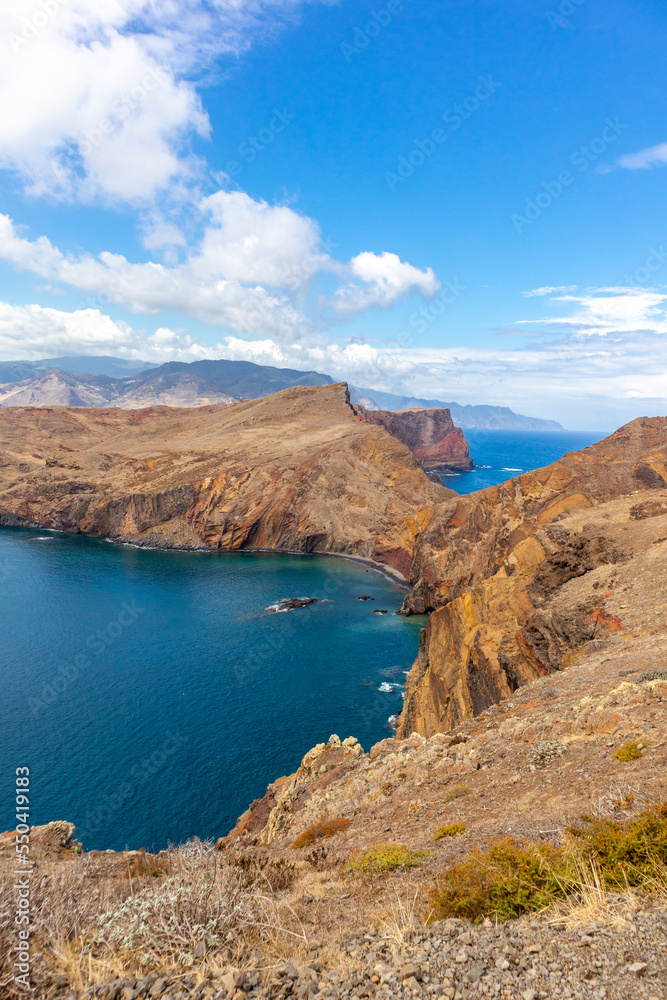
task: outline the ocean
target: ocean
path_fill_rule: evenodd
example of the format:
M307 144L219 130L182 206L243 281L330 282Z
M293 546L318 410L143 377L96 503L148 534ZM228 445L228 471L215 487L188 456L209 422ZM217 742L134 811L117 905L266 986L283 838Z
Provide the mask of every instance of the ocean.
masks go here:
M16 767L30 767L32 825L59 819L73 822L86 849L161 848L197 835L203 838L224 836L253 799L263 795L269 782L296 769L304 753L331 735L356 736L365 748L393 734L387 719L401 709L404 678L416 655L419 629L426 621L396 616L406 588L359 563L338 558L265 554L185 553L144 550L58 533L2 527L0 531L0 612L3 623L1 650L0 767L5 793L0 800L0 830L14 826L12 784ZM317 596L316 605L274 614L266 609L279 599ZM375 600L357 600L366 593Z
M466 494L498 484L523 473L552 463L568 452L579 450L606 437L606 432L576 432L568 431L558 432L492 431L468 429L464 431L475 466L474 471L458 473L441 473L443 485L462 494Z
M31 825L58 819L73 822L86 849L161 848L196 835L206 839L225 835L252 800L264 794L267 783L296 769L304 753L333 734L357 737L365 749L392 734L388 719L401 709L403 681L417 653L418 633L427 619L396 616L406 588L363 564L338 558L260 553L170 552L143 550L55 532L2 528L0 532L0 611L3 627L0 655L0 768L5 794L0 797L0 830L14 826L12 787L16 768L30 767ZM603 435L563 433L541 434L469 431L475 471L442 478L446 485L465 494L554 461L566 451L586 446ZM278 614L267 609L279 599L318 597L317 604Z

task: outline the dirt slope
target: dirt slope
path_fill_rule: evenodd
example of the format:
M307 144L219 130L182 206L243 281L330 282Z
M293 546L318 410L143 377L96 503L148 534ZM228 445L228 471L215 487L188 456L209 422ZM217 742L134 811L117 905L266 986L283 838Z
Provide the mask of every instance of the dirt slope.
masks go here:
M352 412L345 383L322 387L295 387L259 400L190 409L149 408L135 411L114 409L8 408L0 411L0 523L56 528L149 545L235 549L252 546L305 551L329 551L371 556L375 538L409 513L446 498L451 492L429 481L409 449L381 427L368 425Z

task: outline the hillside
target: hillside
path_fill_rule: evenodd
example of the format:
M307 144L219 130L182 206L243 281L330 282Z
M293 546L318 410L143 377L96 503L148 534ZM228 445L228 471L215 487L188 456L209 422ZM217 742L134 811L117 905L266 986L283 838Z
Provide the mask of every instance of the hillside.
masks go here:
M428 479L410 450L383 428L366 423L350 406L345 383L322 387L295 387L262 399L217 406L178 409L151 407L139 410L84 408L6 408L0 411L0 523L49 527L155 546L238 549L250 547L346 553L369 557L377 537L405 516L452 494Z
M639 418L598 444L495 488L461 498L429 482L409 448L351 407L344 385L288 389L269 399L194 410L7 409L0 413L0 521L64 527L149 544L295 547L366 555L404 573L413 586L404 611L433 609L409 682L397 736L364 749L352 735L323 737L290 775L277 778L215 845L195 841L161 853L86 851L65 821L31 831L35 995L46 1000L188 1000L348 1000L403 1000L416 996L449 1000L658 1000L667 990L667 669L667 418ZM10 910L14 833L0 836L0 931ZM434 425L427 415L421 441Z

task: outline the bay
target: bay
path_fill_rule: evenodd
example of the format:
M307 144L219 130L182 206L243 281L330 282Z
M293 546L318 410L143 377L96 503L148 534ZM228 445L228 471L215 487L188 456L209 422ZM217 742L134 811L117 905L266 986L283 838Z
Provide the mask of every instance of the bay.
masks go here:
M59 819L74 822L85 849L161 848L196 835L204 838L224 835L254 798L263 795L268 783L295 770L306 751L332 734L357 737L365 748L392 734L387 718L401 709L404 678L416 655L419 629L426 621L396 616L406 588L362 564L339 558L256 553L165 552L145 550L51 532L0 528L0 613L3 624L1 649L0 772L5 790L0 807L1 829L14 826L12 784L16 767L31 768L31 824ZM316 605L275 614L266 610L277 599L317 596ZM366 592L375 600L358 600Z

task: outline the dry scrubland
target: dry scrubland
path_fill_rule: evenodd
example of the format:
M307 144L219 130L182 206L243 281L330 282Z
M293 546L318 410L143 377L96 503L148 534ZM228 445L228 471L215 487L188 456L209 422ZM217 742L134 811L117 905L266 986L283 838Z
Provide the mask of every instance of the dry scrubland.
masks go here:
M667 418L638 419L600 444L496 488L460 499L430 483L406 446L353 415L341 387L283 392L272 400L194 411L144 410L145 417L107 411L5 411L0 416L0 520L57 525L138 540L243 547L258 543L369 555L404 573L412 585L404 610L433 609L408 686L399 735L364 751L355 738L332 738L309 751L294 774L276 780L216 845L193 842L152 857L142 853L82 852L66 822L33 832L34 997L133 1000L140 998L404 998L543 1000L663 1000L667 987ZM0 934L11 945L13 835L0 838ZM32 455L20 454L22 420L36 436ZM10 968L4 964L0 989L11 996Z

